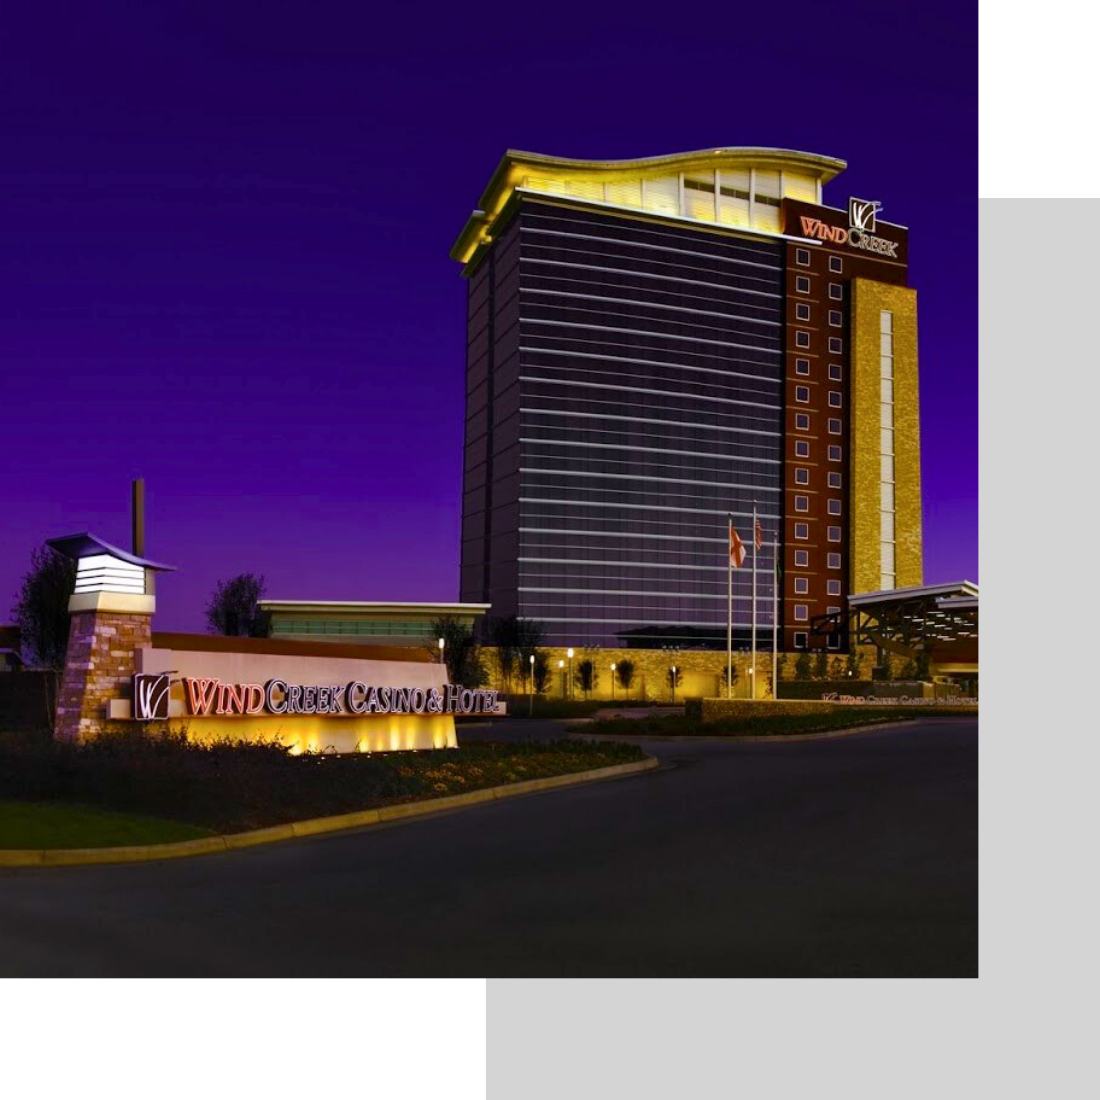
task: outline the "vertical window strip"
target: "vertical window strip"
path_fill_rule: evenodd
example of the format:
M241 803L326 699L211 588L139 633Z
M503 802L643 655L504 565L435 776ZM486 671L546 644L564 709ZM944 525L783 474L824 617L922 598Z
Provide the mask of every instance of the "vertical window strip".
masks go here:
M894 397L893 315L891 311L880 310L880 389L881 417L880 422L881 458L891 457L890 462L880 461L880 581L882 590L896 588L896 571L895 514L896 505L895 482L895 464Z

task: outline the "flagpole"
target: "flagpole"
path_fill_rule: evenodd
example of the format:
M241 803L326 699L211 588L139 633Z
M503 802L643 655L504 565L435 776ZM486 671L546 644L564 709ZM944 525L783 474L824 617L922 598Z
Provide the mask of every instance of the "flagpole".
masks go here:
M773 699L778 699L778 599L779 577L778 544L777 532L773 537L773 636L772 683Z
M756 634L757 612L757 560L758 556L757 535L757 510L754 504L752 534L751 538L753 550L752 589L751 657L750 696L754 701L757 695L756 686Z
M728 580L728 613L727 636L727 698L732 698L732 581L733 559L730 531L732 531L732 513L728 513L727 550Z

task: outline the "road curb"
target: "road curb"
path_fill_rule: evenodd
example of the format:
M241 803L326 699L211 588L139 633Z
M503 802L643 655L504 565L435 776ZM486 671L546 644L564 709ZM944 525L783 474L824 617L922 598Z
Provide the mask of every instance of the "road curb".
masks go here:
M922 722L922 718L905 718L895 720L814 733L786 735L653 735L623 734L594 734L578 733L574 735L579 739L596 741L621 740L632 742L691 743L731 744L762 743L776 744L836 739L884 729L894 729Z
M659 760L647 756L644 760L562 775L530 780L424 801L395 804L379 808L299 821L247 832L214 836L188 841L153 845L78 849L0 850L0 867L64 866L147 862L210 854L359 828L410 820L427 815L503 799L639 773L658 767Z

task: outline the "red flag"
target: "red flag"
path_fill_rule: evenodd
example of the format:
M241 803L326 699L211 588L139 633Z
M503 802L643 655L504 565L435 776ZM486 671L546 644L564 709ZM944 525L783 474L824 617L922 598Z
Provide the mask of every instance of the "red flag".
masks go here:
M759 550L763 548L764 542L763 534L761 526L758 520L755 523L754 541L755 549Z
M746 555L746 549L742 541L739 537L732 524L730 524L729 531L729 555L731 564L733 568L740 568L744 562Z

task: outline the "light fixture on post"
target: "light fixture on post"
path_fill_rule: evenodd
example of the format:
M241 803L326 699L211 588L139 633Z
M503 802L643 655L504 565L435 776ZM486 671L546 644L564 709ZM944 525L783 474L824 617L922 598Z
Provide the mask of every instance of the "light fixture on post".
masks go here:
M674 663L670 668L670 681L673 705L675 705L675 694L677 671L677 667Z
M567 656L569 663L569 673L568 677L569 691L569 698L571 702L574 697L573 677L572 668L572 662L574 654L573 648L568 648L567 652Z
M612 662L610 665L611 675L611 689L612 701L614 701L615 695L615 683L616 663Z
M562 699L566 699L565 674L564 670L565 664L564 660L559 660L558 664L561 681Z
M441 664L444 663L444 657L445 639L441 636L438 640L439 660Z
M529 655L529 716L533 717L534 676L535 658L535 654Z

